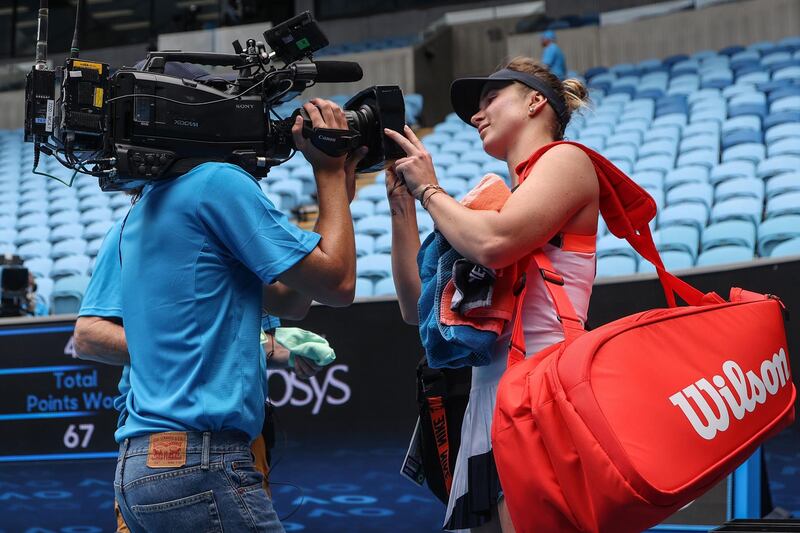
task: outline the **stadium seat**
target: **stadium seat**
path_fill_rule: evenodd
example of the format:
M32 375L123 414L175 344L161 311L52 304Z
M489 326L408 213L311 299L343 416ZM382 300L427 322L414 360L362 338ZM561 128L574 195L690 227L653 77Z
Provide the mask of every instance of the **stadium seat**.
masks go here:
M435 165L439 167L447 168L458 163L459 159L458 155L454 153L444 152L438 152L432 155L432 159Z
M800 238L800 216L794 215L788 215L784 216L777 216L761 223L758 227L758 255L762 257L770 257L774 248L781 243L791 239Z
M718 151L709 149L698 149L683 153L678 156L676 167L691 166L702 166L709 169L713 167L718 163L719 159Z
M51 214L64 210L77 212L79 203L77 199L73 196L67 196L59 198L50 199L47 210L50 215Z
M43 226L47 225L48 218L46 213L32 213L18 218L16 224L16 230L22 230L29 227L36 227Z
M800 156L788 155L779 155L781 156L770 157L760 162L757 167L756 172L756 176L763 179L767 179L776 175L791 172L797 172L800 167Z
M734 146L747 143L754 143L759 144L763 143L763 136L760 130L747 130L741 129L726 134L722 136L721 146L724 151Z
M637 151L635 147L626 144L624 145L617 145L612 147L608 147L602 151L602 155L603 155L610 160L615 161L624 161L628 163L628 165L633 165L637 158Z
M484 174L489 173L493 173L499 175L508 181L508 165L504 162L498 160L494 160L486 163L482 166L481 172Z
M707 121L693 122L684 128L683 129L683 138L686 139L698 135L719 138L720 127L719 122L711 120Z
M673 250L667 250L659 253L666 269L670 271L680 270L690 268L694 265L694 257L685 251ZM647 261L641 261L638 266L638 273L655 273L656 271L654 266Z
M16 251L16 255L18 255L25 261L36 258L49 258L50 253L52 246L48 241L36 241L34 242L30 242L17 248Z
M62 240L54 244L50 254L51 259L55 260L72 255L83 255L86 251L86 241L81 238L72 238L68 239Z
M18 234L16 229L10 228L0 228L0 243L6 244L15 243Z
M661 229L675 225L684 225L693 227L700 231L704 228L708 220L709 215L708 210L704 205L696 203L681 203L664 208L660 213L658 219L658 227Z
M753 198L732 198L732 199L717 203L712 207L711 216L711 222L719 222L727 220L744 220L756 225L761 221L763 208L763 203L757 199Z
M701 239L702 249L704 251L720 246L727 246L731 245L744 246L751 250L755 249L756 237L756 227L752 223L741 220L729 220L711 224L704 229Z
M662 189L664 185L664 173L656 170L646 170L644 171L634 172L631 176L632 179L641 186L647 189L655 188Z
M765 220L777 216L790 215L800 215L800 192L787 192L769 198L766 203L765 216Z
M82 236L86 241L104 237L113 226L113 222L109 221L99 221L88 225L85 228Z
M596 278L630 275L635 274L637 270L637 263L636 259L627 256L617 255L613 255L597 259L596 272Z
M763 160L766 156L766 151L763 144L754 142L746 142L748 143L739 144L722 151L722 161L724 162L740 160L750 161L757 164Z
M664 177L663 186L667 192L674 187L690 183L708 183L709 177L708 169L702 166L684 166L668 171Z
M607 139L606 148L608 149L619 146L628 146L635 149L642 144L642 135L640 131L615 132L615 133Z
M391 256L387 254L370 254L357 259L357 265L356 269L358 277L363 277L371 279L375 281L391 276L392 271L391 262Z
M51 272L51 277L56 280L62 277L74 275L84 275L88 272L91 260L87 255L69 255L56 260L55 259Z
M713 186L727 180L738 178L751 178L756 176L756 165L752 162L744 160L736 160L720 164L711 169L710 175L709 179Z
M765 134L765 140L768 145L787 138L797 138L800 134L800 123L784 123L772 127L767 130Z
M376 237L391 232L391 217L376 215L364 217L354 224L356 233L360 233Z
M396 290L395 286L394 281L390 276L386 278L382 279L375 282L374 291L374 296L396 296Z
M679 147L679 152L684 153L699 149L708 150L715 152L718 152L720 148L720 143L717 135L695 135L681 140Z
M469 180L481 174L481 170L479 165L475 163L458 163L448 168L445 175L450 178L461 178L465 180Z
M355 297L363 298L364 297L372 297L374 289L374 282L372 279L365 277L357 277L355 287Z
M774 247L769 257L780 257L800 255L800 237L798 237L781 243Z
M653 238L657 248L660 253L668 251L680 251L690 255L693 261L697 256L699 248L699 231L696 227L681 225L676 225L663 228L653 232Z
M49 240L50 234L50 229L46 226L30 226L19 231L14 242L17 246L21 246L30 242L45 241Z
M800 171L798 172L779 174L769 178L766 182L766 197L770 198L784 193L800 191Z
M370 216L374 214L374 210L375 204L371 201L362 199L358 199L351 202L350 207L351 214L354 221L357 221L367 216Z
M676 205L682 203L699 203L705 206L709 209L713 203L713 187L707 183L688 183L673 188L668 191L666 195L666 206Z
M439 149L439 154L445 154L449 153L454 154L457 156L472 150L472 144L462 141L450 141L450 142L442 144Z
M361 233L355 233L355 243L356 253L358 257L368 255L374 252L374 248L375 238L370 235Z
M800 130L798 130L798 136L786 138L773 142L767 145L767 152L768 158L785 155L800 156Z
M767 130L777 125L787 123L795 123L800 122L800 111L782 111L769 114L764 120L762 129Z
M634 166L634 171L636 172L648 170L658 170L665 174L665 173L674 168L674 159L675 158L663 155L655 155L638 160Z
M697 266L708 266L751 261L753 258L753 250L743 246L719 246L703 252L699 256L697 262Z
M655 140L651 140L641 145L638 150L638 156L640 159L645 157L661 155L666 156L674 160L677 154L677 144L674 140L660 139Z
M755 198L763 202L765 189L763 181L757 178L740 177L731 179L720 183L716 188L714 194L714 201L719 202L727 200L732 198L745 197Z
M627 240L621 239L612 234L607 234L597 240L596 247L596 253L598 258L620 255L630 257L636 260L638 256L637 252L632 247Z
M373 202L377 202L385 200L387 196L387 190L385 184L369 184L362 187L357 190L356 198L360 200L364 200Z
M52 259L48 257L37 257L24 261L24 266L33 274L37 284L44 278L49 278L53 263Z
M677 145L681 135L681 131L679 127L667 124L660 127L654 127L645 131L643 137L643 142L646 143L654 141L663 140L674 142Z
M89 277L85 275L71 275L62 278L55 281L51 297L52 304L51 309L52 314L68 314L77 313L80 307L81 302L89 282Z

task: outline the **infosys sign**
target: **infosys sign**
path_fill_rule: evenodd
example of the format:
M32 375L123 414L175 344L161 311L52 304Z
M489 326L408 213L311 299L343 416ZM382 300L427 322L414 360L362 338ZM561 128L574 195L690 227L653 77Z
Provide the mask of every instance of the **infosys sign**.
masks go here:
M306 409L310 408L311 414L318 415L325 406L340 406L346 404L351 396L351 388L345 381L349 369L347 365L337 364L322 369L314 376L306 380L298 377L293 371L286 369L274 369L268 370L268 389L271 403L277 407L292 406Z

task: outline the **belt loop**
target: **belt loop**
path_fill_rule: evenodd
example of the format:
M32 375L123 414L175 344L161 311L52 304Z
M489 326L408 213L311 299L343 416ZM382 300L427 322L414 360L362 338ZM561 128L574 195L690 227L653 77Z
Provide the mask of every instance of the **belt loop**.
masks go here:
M201 470L209 470L210 454L211 432L203 432L203 439L201 459Z
M122 443L122 449L121 456L124 458L127 454L127 452L129 448L130 440L129 438L125 438Z

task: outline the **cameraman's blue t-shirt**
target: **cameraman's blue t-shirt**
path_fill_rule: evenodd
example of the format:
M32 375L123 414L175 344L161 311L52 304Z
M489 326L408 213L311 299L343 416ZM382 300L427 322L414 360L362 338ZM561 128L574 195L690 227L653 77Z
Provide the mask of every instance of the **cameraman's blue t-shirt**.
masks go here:
M128 418L115 434L116 441L143 434L168 431L241 430L254 439L262 429L266 388L266 362L259 343L261 321L262 283L270 283L316 248L321 236L295 227L264 195L254 178L235 165L208 162L175 179L147 184L140 200L133 206L122 229L121 297L126 337L131 359L131 389L126 402Z
M118 251L121 221L117 221L110 229L106 235L96 257L91 278L82 300L79 316L92 316L122 319L122 311L120 287L120 273ZM130 389L129 375L130 369L129 365L124 365L118 386L120 395L115 397L114 406L120 413L118 420L118 427L122 423L127 415L125 404L127 394Z
M544 63L554 75L563 80L566 76L566 66L564 53L556 43L550 42L544 49L542 53L542 63Z

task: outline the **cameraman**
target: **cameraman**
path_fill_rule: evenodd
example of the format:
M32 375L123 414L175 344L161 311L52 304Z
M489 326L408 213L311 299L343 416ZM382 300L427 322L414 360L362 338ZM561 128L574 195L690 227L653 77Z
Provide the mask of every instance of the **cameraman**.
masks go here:
M292 129L296 146L313 165L319 194L319 218L314 233L295 228L262 194L253 178L236 166L216 163L203 164L173 180L148 184L126 218L119 243L121 301L125 340L130 353L130 391L126 400L127 417L114 436L121 445L114 490L125 520L133 531L202 530L221 525L227 530L283 531L253 464L249 443L259 435L264 415L266 366L257 344L262 298L269 312L279 316L302 317L313 299L334 306L348 305L353 299L355 272L354 238L348 203L354 194L354 167L366 150L359 150L346 162L344 157L328 157L301 137L302 120L299 116ZM314 127L346 129L348 124L341 109L332 102L317 99L305 105ZM84 341L87 324L76 324L76 338Z

